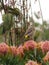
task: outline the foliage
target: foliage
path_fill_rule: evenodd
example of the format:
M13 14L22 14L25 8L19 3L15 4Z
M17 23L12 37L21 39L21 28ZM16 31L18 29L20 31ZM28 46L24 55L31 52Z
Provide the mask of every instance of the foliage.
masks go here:
M6 5L6 10L7 12L17 16L20 14L20 10L17 8L11 8L11 7ZM4 9L5 5L4 8L2 4L0 6L0 10Z
M2 34L3 30L3 26L1 24L0 26L0 36Z
M0 26L0 34L2 34L9 30L10 30L13 25L14 19L13 20L13 15L9 13L10 14L4 14L3 17L3 22Z
M18 8L14 8L8 7L7 10L8 8L8 12L17 16L20 15L20 12Z
M49 40L49 29L44 29L43 38L43 40Z
M5 31L10 29L13 25L14 19L13 20L13 15L9 13L10 14L5 14L3 15L3 19L4 23L3 21L3 26L5 30Z

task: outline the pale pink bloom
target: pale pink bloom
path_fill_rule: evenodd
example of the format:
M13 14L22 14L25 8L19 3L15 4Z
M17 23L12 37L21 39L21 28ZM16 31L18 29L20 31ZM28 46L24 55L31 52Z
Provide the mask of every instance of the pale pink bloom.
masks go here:
M18 54L23 55L24 55L23 46L21 44L17 49L17 54L20 55Z
M25 42L23 47L24 47L25 50L29 50L32 49L33 50L36 46L37 45L35 41L31 40Z
M48 51L46 55L43 59L45 62L48 61L49 61L49 53Z
M27 65L38 65L37 62L30 60L29 59L28 63L24 64Z
M48 52L49 50L49 41L46 41L41 44L41 48L43 52Z
M9 46L5 43L0 43L0 53L6 54L9 50Z
M17 47L13 46L10 46L11 52L13 55L17 55Z

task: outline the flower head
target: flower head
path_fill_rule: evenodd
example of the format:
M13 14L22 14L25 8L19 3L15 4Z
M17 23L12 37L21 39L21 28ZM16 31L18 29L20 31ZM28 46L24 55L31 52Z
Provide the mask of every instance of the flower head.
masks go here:
M29 59L28 63L24 64L27 65L38 65L37 62L30 60Z
M25 42L23 47L24 47L25 50L29 50L32 49L33 50L36 46L37 45L35 41L31 40Z
M6 54L9 50L9 46L5 43L0 43L0 53L3 54L1 53Z
M49 41L46 41L41 44L41 48L43 52L48 52L49 50Z
M11 52L13 55L17 55L17 48L14 46L10 46Z
M24 55L23 46L21 44L17 49L17 55Z
M46 56L43 58L44 62L49 61L49 52L47 52Z

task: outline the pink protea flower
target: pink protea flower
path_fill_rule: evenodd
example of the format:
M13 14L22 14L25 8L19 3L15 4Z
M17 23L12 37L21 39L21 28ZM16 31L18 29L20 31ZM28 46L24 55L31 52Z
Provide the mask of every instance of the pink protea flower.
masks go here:
M5 43L0 43L0 54L5 54L9 52L9 46Z
M24 64L27 65L38 65L37 62L30 60L29 59L28 63Z
M10 46L11 53L15 56L17 55L17 47L13 46Z
M33 50L37 45L35 41L31 40L25 42L23 47L25 50L29 50L32 49Z
M43 58L44 62L49 61L49 52L47 52L46 56Z
M41 48L43 52L48 52L49 50L49 41L46 41L41 44Z
M19 55L23 56L24 54L23 46L21 44L17 49L17 55Z

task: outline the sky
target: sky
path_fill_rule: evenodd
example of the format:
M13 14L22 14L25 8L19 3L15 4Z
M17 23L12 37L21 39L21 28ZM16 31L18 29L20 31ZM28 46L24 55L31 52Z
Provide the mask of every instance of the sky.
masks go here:
M40 0L41 7L43 18L43 20L49 21L49 0ZM35 2L35 0L31 0L32 12L32 13L40 11L39 3L38 0ZM37 22L41 23L42 25L42 18L38 19L35 19L37 18L33 15L34 20ZM0 25L3 21L2 20L1 12L0 15ZM28 13L31 14L31 11Z
M35 12L40 11L39 2L40 1L41 8L43 17L43 20L49 21L49 0L37 0L34 5L34 0L32 0L33 4L32 5L32 9L33 13L35 10ZM38 20L36 20L37 22L42 23L42 19L41 18ZM34 15L34 19L37 19L35 17ZM48 21L48 23L49 23L49 22Z
M1 12L0 15L0 25L3 21L2 20Z

